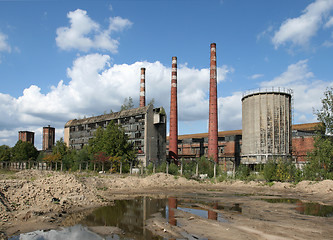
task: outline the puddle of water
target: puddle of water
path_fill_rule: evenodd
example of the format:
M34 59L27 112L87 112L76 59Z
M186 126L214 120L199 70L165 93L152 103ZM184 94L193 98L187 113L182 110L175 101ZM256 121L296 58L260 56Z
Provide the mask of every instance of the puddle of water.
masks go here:
M36 231L12 237L11 239L61 239L68 238L62 236L74 236L69 239L81 239L79 240L91 239L164 239L162 237L154 236L150 231L145 228L146 222L153 214L160 213L163 218L171 225L180 226L175 215L175 209L190 213L194 215L213 220L223 222L228 222L223 218L222 214L217 212L219 209L241 212L240 204L235 204L231 206L225 206L216 202L211 202L211 200L202 198L192 199L191 194L187 196L177 197L171 197L163 199L156 199L148 197L140 197L129 200L116 200L112 206L106 206L95 209L92 213L79 222L74 226L68 228L64 228L60 230L40 231ZM107 234L101 235L92 231L92 228L102 226L107 230L108 226L116 227L121 230L123 234Z
M11 239L78 239L82 240L91 239L164 239L161 237L155 236L145 228L146 222L154 214L158 213L171 225L176 226L180 226L176 214L176 209L185 212L204 218L222 222L227 222L219 210L232 212L237 214L242 213L242 205L245 203L232 203L232 201L226 201L222 203L222 198L218 201L213 197L209 195L204 196L192 194L183 194L179 196L160 199L156 199L149 197L140 197L129 200L118 200L114 201L114 205L97 208L89 215L72 227L66 228L59 230L41 231L37 231L12 237ZM308 203L292 198L277 198L262 198L259 199L271 203L285 203L295 205L295 210L302 214L326 217L333 217L333 206L327 206L316 203ZM104 229L103 234L96 234L96 227ZM114 233L109 227L115 227L121 231Z
M76 225L71 227L65 228L61 230L40 230L23 234L17 235L19 236L15 236L8 238L11 240L17 240L21 239L28 240L35 240L62 239L74 239L87 240L94 239L99 240L106 239L93 232L87 229L87 227L80 225ZM109 239L118 239L120 238L115 235L113 236L109 236L108 240Z
M271 203L281 203L294 204L296 205L295 209L298 213L306 215L316 216L323 217L332 217L333 215L333 206L323 205L318 203L310 202L302 202L302 201L298 199L288 198L282 198L266 199L262 198L261 200Z
M312 202L308 203L300 202L302 203L297 203L296 202L297 206L295 209L300 213L306 215L318 216L323 217L333 217L333 206L323 205L318 203L314 203Z

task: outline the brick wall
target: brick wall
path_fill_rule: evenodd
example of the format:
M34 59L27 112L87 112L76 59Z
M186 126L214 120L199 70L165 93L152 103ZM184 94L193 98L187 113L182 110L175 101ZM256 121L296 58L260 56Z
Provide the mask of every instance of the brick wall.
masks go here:
M312 136L305 136L303 137L294 137L292 140L292 154L298 163L301 162L305 162L306 160L307 153L313 150L314 148L314 137Z

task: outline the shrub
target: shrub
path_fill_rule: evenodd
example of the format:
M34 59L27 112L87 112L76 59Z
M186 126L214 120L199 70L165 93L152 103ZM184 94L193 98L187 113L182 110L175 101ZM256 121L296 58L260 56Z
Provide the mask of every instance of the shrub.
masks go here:
M265 180L269 182L276 180L276 175L275 177L276 171L276 169L277 165L275 161L273 160L268 160L265 166L264 167L263 173L264 175Z
M284 159L280 159L277 164L276 169L276 180L283 182L287 181L290 182L295 180L296 170L296 168L294 164L289 160Z
M169 172L169 174L174 175L178 175L178 167L175 163L171 163L169 166L169 170L168 168Z
M242 164L238 166L236 170L236 178L242 180L247 180L247 179L250 174L250 170L248 166L244 164Z

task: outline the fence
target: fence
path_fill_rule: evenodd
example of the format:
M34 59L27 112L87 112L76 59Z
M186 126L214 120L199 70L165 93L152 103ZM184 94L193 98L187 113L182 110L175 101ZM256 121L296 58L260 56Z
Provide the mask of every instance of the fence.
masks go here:
M180 161L180 165L178 166L174 164L169 164L169 162L165 162L156 167L156 163L150 162L146 168L142 164L138 166L134 167L131 162L127 162L126 168L122 162L121 162L116 166L108 164L106 166L102 163L90 162L80 163L74 171L92 171L102 173L117 173L122 174L127 173L140 175L161 172L174 175L179 175L187 177L195 177L200 178L213 177L215 178L220 171L221 173L221 169L218 164L207 160L200 160L185 161ZM17 170L33 169L40 170L62 171L69 170L73 171L73 169L65 168L63 162L46 162L28 161L26 162L0 162L0 169ZM106 172L105 170L107 166L108 170Z

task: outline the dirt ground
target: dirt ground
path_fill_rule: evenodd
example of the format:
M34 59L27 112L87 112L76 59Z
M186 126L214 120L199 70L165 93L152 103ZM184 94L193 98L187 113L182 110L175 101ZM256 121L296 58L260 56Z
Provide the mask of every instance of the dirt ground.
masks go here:
M6 239L7 237L36 230L49 229L56 229L63 226L73 226L83 217L82 209L86 213L97 207L110 204L114 199L127 199L142 195L157 196L168 196L187 193L207 194L215 201L222 201L226 204L240 203L243 207L241 214L220 209L215 209L210 206L201 206L215 213L222 214L227 221L215 221L173 208L177 225L174 226L157 214L146 221L146 228L155 234L170 239L174 238L203 239L333 239L333 217L320 217L301 214L290 208L290 205L282 203L272 203L260 200L259 198L299 199L303 202L313 202L333 206L333 181L329 180L318 182L304 181L296 185L285 183L275 183L271 186L258 182L226 181L228 182L215 183L211 181L199 182L160 173L144 177L138 176L100 175L89 173L68 173L32 170L26 170L11 174L0 174L0 239ZM229 198L220 197L221 193ZM95 230L101 231L100 227Z

